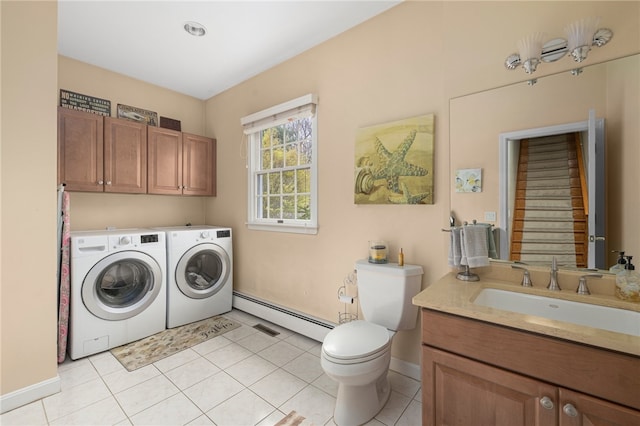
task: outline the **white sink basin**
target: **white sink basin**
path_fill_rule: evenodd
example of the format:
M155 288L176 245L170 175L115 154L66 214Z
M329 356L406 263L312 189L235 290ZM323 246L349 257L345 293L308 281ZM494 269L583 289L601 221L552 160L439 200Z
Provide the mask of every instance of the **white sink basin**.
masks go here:
M564 300L528 294L496 289L486 288L481 291L474 301L475 304L487 307L556 320L640 337L640 312Z

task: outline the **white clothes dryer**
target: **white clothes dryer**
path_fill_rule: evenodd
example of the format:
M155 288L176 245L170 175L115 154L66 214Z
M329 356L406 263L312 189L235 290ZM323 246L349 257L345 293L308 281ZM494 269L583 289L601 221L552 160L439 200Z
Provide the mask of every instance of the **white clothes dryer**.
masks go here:
M68 351L71 359L77 359L135 341L165 330L166 300L166 246L164 233L148 229L124 229L105 231L77 231L71 233L69 342Z
M232 309L233 276L232 231L229 227L203 226L182 226L157 228L153 229L166 232L168 281L167 282L167 328L172 328L228 312Z

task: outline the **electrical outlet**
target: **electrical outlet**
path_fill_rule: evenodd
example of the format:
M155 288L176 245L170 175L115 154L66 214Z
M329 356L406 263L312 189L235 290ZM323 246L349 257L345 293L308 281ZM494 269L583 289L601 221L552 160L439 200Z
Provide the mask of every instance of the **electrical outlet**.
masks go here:
M490 222L495 222L496 220L496 212L491 212L491 211L489 212L485 212L484 215L484 220Z

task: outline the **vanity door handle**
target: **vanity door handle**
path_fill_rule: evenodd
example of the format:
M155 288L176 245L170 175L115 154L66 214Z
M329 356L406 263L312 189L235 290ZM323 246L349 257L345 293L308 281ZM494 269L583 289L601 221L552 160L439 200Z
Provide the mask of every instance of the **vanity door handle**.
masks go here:
M547 396L545 396L540 399L540 405L544 408L548 410L550 410L554 408L554 404L552 399Z
M564 405L563 410L563 411L567 416L572 417L576 417L578 416L578 412L576 408L572 404L568 403Z

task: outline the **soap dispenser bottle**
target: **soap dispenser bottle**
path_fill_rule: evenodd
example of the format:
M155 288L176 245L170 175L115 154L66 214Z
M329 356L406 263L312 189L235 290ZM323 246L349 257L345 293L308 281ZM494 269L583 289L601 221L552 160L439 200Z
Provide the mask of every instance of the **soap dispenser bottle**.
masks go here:
M633 257L631 256L626 256L627 262L624 266L624 270L620 272L616 275L616 296L622 300L634 302L640 302L640 273L636 272L634 266L631 261Z
M626 252L622 251L617 251L615 250L611 252L618 253L619 255L616 264L610 267L609 271L616 274L623 271L627 262L626 262L624 254Z

